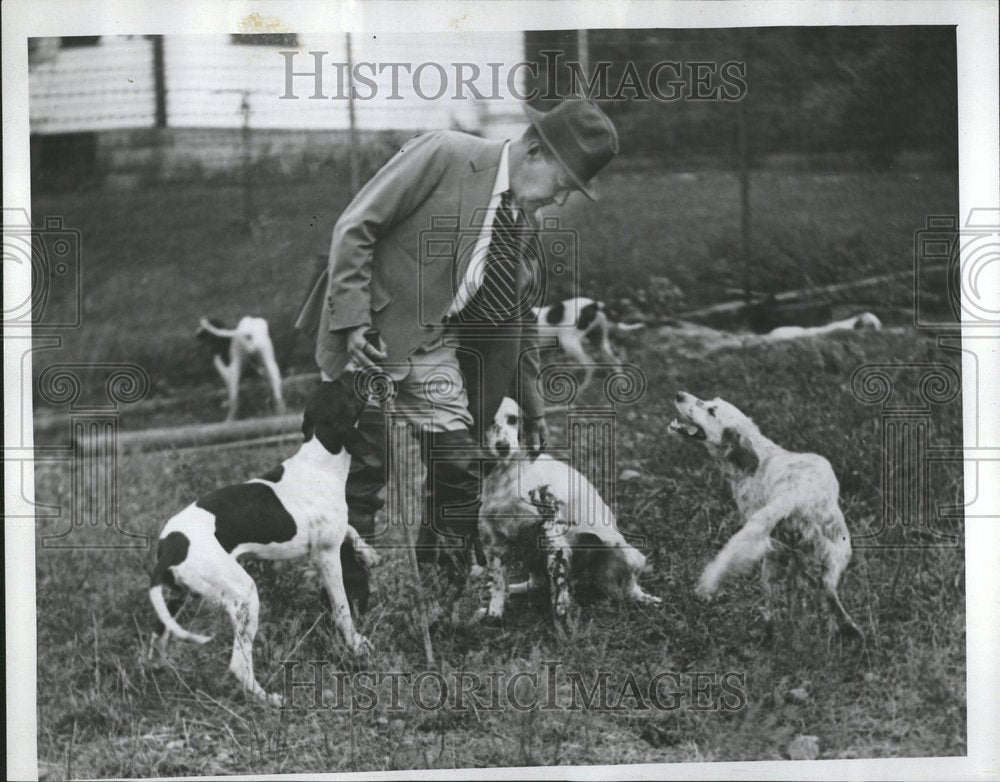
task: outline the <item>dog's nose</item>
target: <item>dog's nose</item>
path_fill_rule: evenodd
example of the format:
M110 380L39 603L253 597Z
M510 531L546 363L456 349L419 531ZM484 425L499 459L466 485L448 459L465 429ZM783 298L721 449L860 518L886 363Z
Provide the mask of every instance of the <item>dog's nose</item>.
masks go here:
M683 402L687 397L686 392L680 391L675 394L675 401L679 402Z
M497 452L500 456L505 456L509 454L511 449L509 443L505 441L498 441L495 445Z

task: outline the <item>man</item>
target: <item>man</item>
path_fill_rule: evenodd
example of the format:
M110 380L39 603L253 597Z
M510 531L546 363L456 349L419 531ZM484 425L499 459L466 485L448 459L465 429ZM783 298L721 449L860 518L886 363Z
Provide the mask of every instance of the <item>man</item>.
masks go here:
M544 406L535 384L539 368L530 320L524 316L542 288L532 285L531 250L535 211L549 204L562 204L574 189L594 200L588 181L618 153L617 133L609 119L593 102L573 99L544 114L525 105L530 124L517 141L493 141L454 131L431 132L412 139L357 193L334 227L328 269L313 289L295 325L317 338L316 359L325 379L334 379L347 368L382 368L396 381L395 409L427 434L424 454L429 499L419 541L420 561L433 561L441 533L464 538L461 554L475 537L479 504L478 448L482 422L491 420L505 394L518 401L524 412L524 441L534 453L545 446ZM376 407L367 408L358 425L373 448L371 455L353 461L347 488L350 522L364 537L373 534L379 491L385 482L384 417ZM344 574L347 593L360 612L368 602L367 573L345 554ZM461 557L451 562L458 576L468 563Z

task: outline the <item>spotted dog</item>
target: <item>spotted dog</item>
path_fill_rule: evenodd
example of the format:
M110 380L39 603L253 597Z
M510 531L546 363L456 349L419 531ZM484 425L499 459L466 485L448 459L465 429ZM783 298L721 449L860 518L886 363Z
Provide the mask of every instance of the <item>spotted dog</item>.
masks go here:
M302 428L305 439L299 451L263 476L211 492L170 518L161 531L149 595L160 624L151 647L164 652L170 636L204 644L212 638L187 631L173 617L183 603L182 597L164 598L165 586L189 591L225 609L233 623L234 643L229 669L249 693L276 706L282 704L281 696L266 693L253 675L252 647L258 624L259 600L255 583L237 560L244 555L273 560L310 556L324 581L336 626L349 650L359 655L371 647L353 625L343 583L341 557L353 554L366 568L375 565L377 556L348 523L345 487L352 455L366 446L355 425L364 404L356 398L351 381L322 382L307 402Z
M788 452L764 436L755 424L734 406L720 399L705 401L681 391L674 398L679 417L670 424L670 432L685 439L702 442L721 467L729 483L744 524L704 569L695 593L706 600L713 596L726 576L747 571L759 561L766 603L763 614L769 629L773 624L773 585L782 575L801 575L824 595L844 637L862 638L862 633L842 605L836 589L852 555L850 535L839 505L839 484L828 460L817 454Z
M643 323L629 324L613 323L606 314L604 303L583 297L577 297L539 308L533 308L539 337L556 339L560 348L586 370L582 385L588 385L594 373L594 362L582 345L586 337L596 338L600 354L616 368L622 363L611 347L609 333L613 329L625 332L645 328Z
M660 599L643 591L637 580L646 569L646 557L626 541L617 528L615 517L590 481L571 466L544 453L531 462L519 449L520 408L512 399L504 398L486 435L486 450L496 460L481 485L480 535L486 555L490 589L489 608L481 609L477 617L495 623L503 617L507 594L518 594L544 587L547 575L555 603L568 602L570 593L553 576L562 574L576 583L585 583L601 595L620 594L642 603L658 604ZM529 580L506 587L506 566L514 558L528 570ZM555 612L557 619L566 613Z
M782 340L821 335L843 330L882 330L882 324L879 318L871 312L865 312L858 315L826 324L822 326L809 327L795 326L784 326L776 328L766 334L766 338L772 340Z
M209 346L213 354L213 363L227 389L228 403L227 421L235 420L238 414L239 396L239 384L247 368L255 368L266 376L270 385L277 414L285 414L286 407L282 392L281 377L267 323L263 318L246 316L242 318L234 329L228 329L219 320L202 318L195 336Z

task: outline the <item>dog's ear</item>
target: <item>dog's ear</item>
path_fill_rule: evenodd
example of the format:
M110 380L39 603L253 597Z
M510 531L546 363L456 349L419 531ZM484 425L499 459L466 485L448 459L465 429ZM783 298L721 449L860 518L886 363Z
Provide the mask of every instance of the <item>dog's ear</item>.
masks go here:
M316 426L325 419L324 411L328 406L327 400L331 393L332 383L325 381L317 385L309 395L305 404L303 416L302 432L306 441L310 440L315 433Z
M307 405L303 415L302 432L305 441L309 441L312 437L314 433L314 423Z
M759 465L759 459L748 440L734 428L728 427L722 433L723 456L737 468L748 473L754 473Z
M374 449L371 444L356 427L352 427L345 433L344 440L344 444L347 451L352 457L362 457L374 453Z

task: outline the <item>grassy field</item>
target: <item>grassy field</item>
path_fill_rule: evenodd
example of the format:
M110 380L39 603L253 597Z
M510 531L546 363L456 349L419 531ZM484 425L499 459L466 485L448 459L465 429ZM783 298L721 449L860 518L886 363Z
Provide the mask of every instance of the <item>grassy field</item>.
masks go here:
M183 184L133 192L100 191L36 196L32 215L39 225L44 216L62 216L67 227L81 230L83 319L82 328L64 334L64 355L75 361L127 361L140 364L150 373L156 395L214 378L214 372L192 338L199 316L215 316L231 322L248 313L268 318L279 353L292 337L291 325L316 271L316 255L327 252L333 223L349 198L342 180L333 177L299 182L285 180L256 190L260 226L251 234L241 226L242 192L236 186ZM737 178L724 172L683 173L626 169L601 176L602 202L572 201L560 216L560 225L574 232L579 260L578 290L613 303L626 300L654 315L732 298L727 289L742 286ZM911 269L913 233L924 225L925 215L957 213L957 177L944 172L824 174L762 171L754 174L751 196L751 240L755 264L754 287L760 291L783 290ZM911 307L909 280L879 291L877 301L855 303L881 307ZM685 293L682 300L662 301L649 281L658 275L670 278ZM294 366L312 369L311 348L300 339L291 358ZM35 371L51 361L65 360L47 351L37 353ZM569 283L553 281L552 297L569 291Z
M687 358L651 333L630 347L630 359L646 369L650 390L637 404L618 407L618 469L635 468L642 476L618 484L619 526L647 538L653 568L645 587L666 599L657 609L604 601L585 607L575 637L562 641L552 632L544 605L515 601L501 630L444 623L432 634L441 670L508 677L519 672L545 677L554 664L589 681L604 670L614 693L631 674L643 689L658 672L745 675L746 705L738 709L697 710L689 697L674 709L579 709L420 710L403 691L400 708L274 711L245 700L225 671L230 649L228 620L207 610L186 609L181 622L197 632L215 632L218 640L202 648L174 642L168 666L155 667L144 658L152 615L146 595L150 552L38 551L39 748L43 770L54 778L526 765L783 758L789 741L798 734L816 735L824 758L960 755L966 752L964 558L960 532L956 548L858 548L843 589L844 603L868 636L867 649L839 646L812 608L785 607L776 639L765 643L753 612L761 597L756 579L735 580L710 606L697 602L691 591L703 564L737 528L736 512L720 477L698 448L666 436L672 391L682 388L703 396L720 395L743 407L774 440L790 448L816 450L829 457L842 483L842 503L854 537L876 530L881 515L879 409L857 402L848 388L851 373L863 363L956 361L913 332L856 332L816 343L722 351L709 361ZM280 689L284 661L329 661L329 671L418 672L424 656L413 612L413 588L401 549L387 549L377 575L378 599L361 626L378 650L365 666L345 660L313 579L302 562L250 565L261 586L262 620L255 653L259 678ZM120 510L126 529L154 535L166 517L209 488L257 474L291 452L293 447L231 450L220 454L169 452L129 458L120 468ZM934 408L931 443L961 441L960 403ZM961 502L961 471L943 466L932 471L930 495L935 503ZM39 501L67 500L68 473L51 466L38 472ZM927 541L921 531L894 528L874 543ZM565 423L555 414L553 441L561 443ZM479 597L473 591L461 606L466 617ZM584 402L600 401L594 389Z
M701 568L737 527L735 508L719 475L698 448L667 436L675 390L725 398L741 407L780 445L827 455L841 482L843 508L855 539L881 529L882 442L879 409L852 396L850 378L861 364L944 363L958 369L957 353L939 350L926 334L903 328L844 334L821 342L747 347L701 356L652 331L629 339L628 354L648 378L646 395L617 411L616 467L640 473L617 484L618 519L624 532L646 536L652 567L645 587L666 599L657 609L604 601L586 607L574 637L562 641L552 632L544 605L516 601L500 630L444 623L432 635L441 672L506 677L535 674L543 682L555 665L590 682L604 671L614 693L632 676L643 690L659 672L672 672L689 685L697 673L719 677L728 672L743 678L746 700L739 708L701 710L690 689L677 708L573 709L421 710L404 689L401 708L270 710L246 701L226 672L231 636L225 618L195 607L184 611L181 624L218 637L204 648L174 643L169 665L155 666L145 659L152 616L147 597L150 551L57 551L41 547L41 536L62 531L60 523L40 523L37 561L39 754L47 778L239 773L783 758L795 735L816 735L822 758L958 755L966 753L964 552L959 522L954 547L930 546L925 529L892 527L857 550L842 591L845 604L868 636L867 648L841 647L812 609L786 606L777 636L767 643L754 616L761 595L755 578L735 580L713 604L699 604L691 592ZM35 352L35 373L50 362L129 361L145 367L152 379L152 403L124 412L123 429L220 420L217 378L192 337L199 316L265 315L281 350L336 218L349 196L334 178L259 187L259 225L251 235L238 224L242 194L235 186L179 185L144 191L39 195L33 216L58 215L83 234L83 327L65 334L62 350ZM737 180L721 172L684 173L623 168L601 177L602 202L571 204L560 218L577 235L583 292L657 314L731 298L727 290L741 282ZM757 288L766 292L910 269L913 234L929 215L957 212L957 178L944 173L832 174L756 172L751 223ZM361 626L377 650L365 664L343 658L316 581L304 563L249 565L260 586L262 615L255 651L258 677L279 690L287 661L327 661L332 672L419 672L423 656L404 551L389 547L376 574L377 600ZM173 451L129 457L120 464L117 498L125 529L155 536L165 519L206 490L262 473L295 449L265 445L215 452ZM67 504L73 483L67 465L49 464L37 469L37 501ZM927 492L933 504L962 504L961 469L936 462ZM959 399L932 408L931 444L961 443L961 404ZM897 324L910 300L909 280L879 291L877 301L853 300ZM656 276L667 276L684 291L679 301L660 297ZM903 374L894 403L914 402L915 377ZM291 368L312 370L310 346L298 341ZM247 415L267 410L263 386L252 384ZM563 443L565 415L552 415L553 443ZM472 589L460 607L469 615L480 595ZM602 404L596 383L581 402ZM301 390L288 396L293 409L301 402ZM884 543L926 544L900 550ZM402 540L396 525L387 540Z

